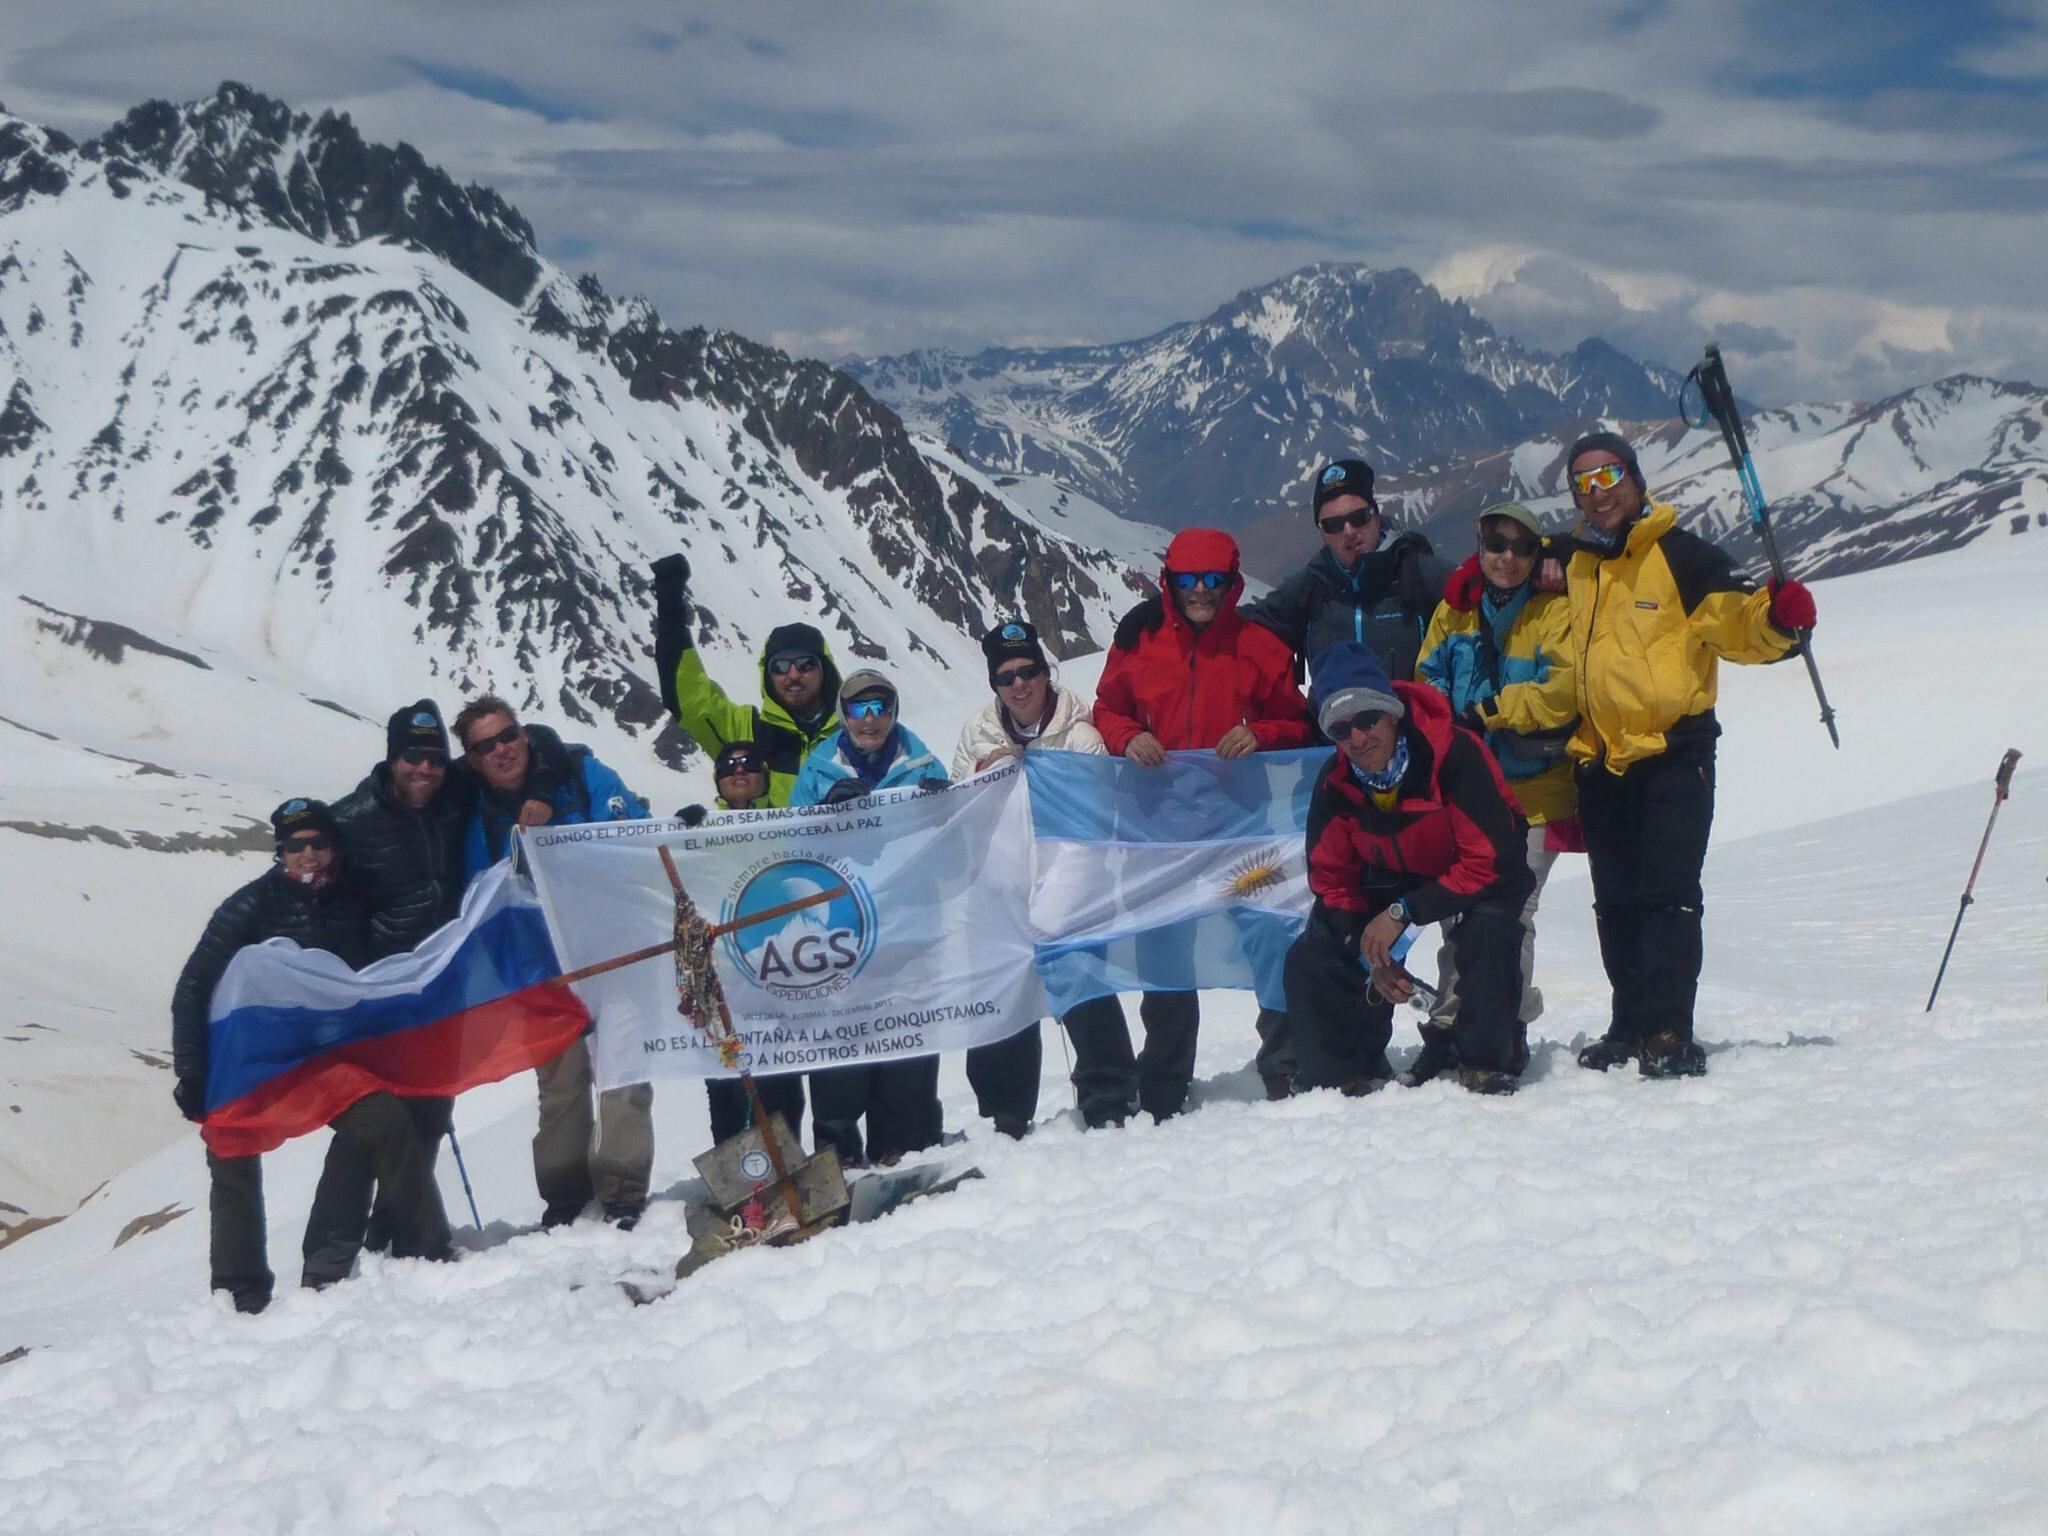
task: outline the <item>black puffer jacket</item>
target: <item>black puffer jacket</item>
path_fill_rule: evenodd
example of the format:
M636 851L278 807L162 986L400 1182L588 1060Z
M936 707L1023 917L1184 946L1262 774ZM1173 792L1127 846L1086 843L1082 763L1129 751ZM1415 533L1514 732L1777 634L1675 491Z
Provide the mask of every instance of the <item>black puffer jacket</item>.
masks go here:
M377 957L408 950L458 914L464 888L463 839L480 790L478 778L458 759L452 764L440 791L422 810L414 811L395 800L389 763L378 763L353 791L332 807L341 833L342 874L362 894L369 910L374 953ZM527 796L550 802L566 770L567 752L559 736L547 726L525 726L530 748Z
M204 1081L208 1059L208 1011L214 990L237 951L273 937L288 937L303 947L328 950L358 968L373 958L367 909L359 893L342 879L317 892L288 878L278 866L258 878L239 889L217 908L177 981L172 1004L174 1075L181 1081Z

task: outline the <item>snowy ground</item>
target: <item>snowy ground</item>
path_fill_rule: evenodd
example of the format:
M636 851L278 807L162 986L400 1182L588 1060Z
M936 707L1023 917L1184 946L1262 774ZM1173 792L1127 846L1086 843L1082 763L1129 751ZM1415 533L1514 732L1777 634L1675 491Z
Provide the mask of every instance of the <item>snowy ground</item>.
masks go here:
M1525 1092L1473 1099L1452 1087L1259 1103L1247 1002L1209 999L1197 1112L1164 1126L1082 1135L1069 1116L1055 1036L1047 1036L1046 1124L1020 1146L974 1121L957 1062L945 1074L949 1121L989 1177L873 1225L727 1260L636 1309L610 1281L666 1270L684 1244L679 1203L658 1201L640 1231L527 1231L537 1216L525 1144L531 1087L517 1080L465 1097L458 1113L479 1201L478 1252L456 1267L368 1262L356 1282L244 1320L203 1296L206 1186L189 1134L136 1162L67 1219L0 1250L0 1530L553 1531L2039 1532L2048 1491L2048 1206L2034 1065L2048 1018L2048 730L1981 664L1981 614L2005 614L2014 656L2042 634L2038 560L1991 547L1822 588L1822 664L1844 721L1845 751L1825 744L1801 670L1725 674L1720 836L1709 864L1709 955L1700 1036L1713 1052L1708 1078L1680 1084L1581 1073L1569 1050L1605 1021L1581 863L1552 887L1540 979L1550 1002ZM63 871L132 920L137 949L125 996L160 1011L161 974L197 931L84 865L37 866L51 968L80 963ZM2008 744L2028 751L1938 1004L1927 993ZM269 1158L274 1260L287 1287L318 1137ZM690 1190L688 1158L704 1141L701 1090L659 1086L658 1185ZM218 855L148 855L183 881L163 907L237 873ZM71 1144L123 1131L83 1105L60 1135Z

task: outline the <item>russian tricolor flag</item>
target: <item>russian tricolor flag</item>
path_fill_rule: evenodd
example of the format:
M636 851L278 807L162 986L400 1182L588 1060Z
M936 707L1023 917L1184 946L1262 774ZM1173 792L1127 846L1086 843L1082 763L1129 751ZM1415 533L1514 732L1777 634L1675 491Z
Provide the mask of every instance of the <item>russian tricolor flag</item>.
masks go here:
M238 953L215 989L209 1013L209 1061L203 1139L221 1157L258 1154L325 1125L355 1101L377 1090L408 1096L449 1097L543 1063L567 1048L588 1026L590 1016L569 987L547 984L560 971L533 888L506 860L472 881L458 918L409 951L353 972L339 957L277 938Z

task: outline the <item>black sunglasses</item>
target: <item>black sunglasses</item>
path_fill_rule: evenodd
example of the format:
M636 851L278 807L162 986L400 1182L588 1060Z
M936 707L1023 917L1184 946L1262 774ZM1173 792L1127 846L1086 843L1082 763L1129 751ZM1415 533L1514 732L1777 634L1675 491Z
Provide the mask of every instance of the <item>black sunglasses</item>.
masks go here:
M1389 715L1387 711L1374 709L1362 711L1350 717L1335 722L1329 734L1333 741L1342 742L1358 731L1369 731Z
M1323 533L1334 536L1340 533L1346 528L1360 529L1378 515L1378 510L1374 505L1348 513L1317 519L1318 525Z
M820 669L821 663L818 657L810 655L800 655L771 661L769 668L770 675L777 678L785 677L792 672L807 675Z
M448 761L448 754L438 749L419 747L410 747L400 751L399 760L409 765L417 766L425 764L431 764L445 767Z
M716 765L715 777L723 778L738 773L749 773L765 770L765 759L750 753L732 753L721 758Z
M1044 665L1028 663L995 674L994 681L996 687L1000 688L1032 681L1046 674L1047 669Z
M279 846L282 853L289 854L311 850L324 851L331 850L335 845L333 836L325 832L317 832L311 834L289 838L282 841Z
M1511 537L1497 533L1486 535L1481 542L1482 549L1488 553L1495 554L1511 553L1522 558L1532 558L1540 549L1540 541L1532 536Z
M468 741L466 750L472 756L484 756L495 752L498 748L511 745L520 739L522 728L516 723L493 735Z

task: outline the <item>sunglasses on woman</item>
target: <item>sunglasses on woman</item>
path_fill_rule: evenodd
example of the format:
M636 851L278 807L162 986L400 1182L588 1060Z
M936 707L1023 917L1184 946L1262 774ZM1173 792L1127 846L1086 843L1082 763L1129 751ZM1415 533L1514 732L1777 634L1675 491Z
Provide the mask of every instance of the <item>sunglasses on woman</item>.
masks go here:
M1532 536L1513 537L1497 533L1485 535L1480 544L1485 552L1497 555L1510 553L1521 558L1532 558L1538 551L1541 543Z
M997 688L1004 688L1033 681L1046 674L1046 666L1034 663L1028 663L997 673L994 680Z
M736 753L722 758L717 765L715 778L723 778L765 770L765 761L761 757L751 754Z
M1175 572L1173 576L1175 586L1182 591L1189 591L1197 588L1212 591L1225 587L1231 580L1230 573L1217 571L1201 572Z
M892 701L884 698L869 698L852 701L844 706L845 713L849 718L866 720L881 718L889 714L892 708Z
M281 852L288 855L305 852L309 850L322 851L331 850L335 845L333 836L323 831L289 839L280 844Z

